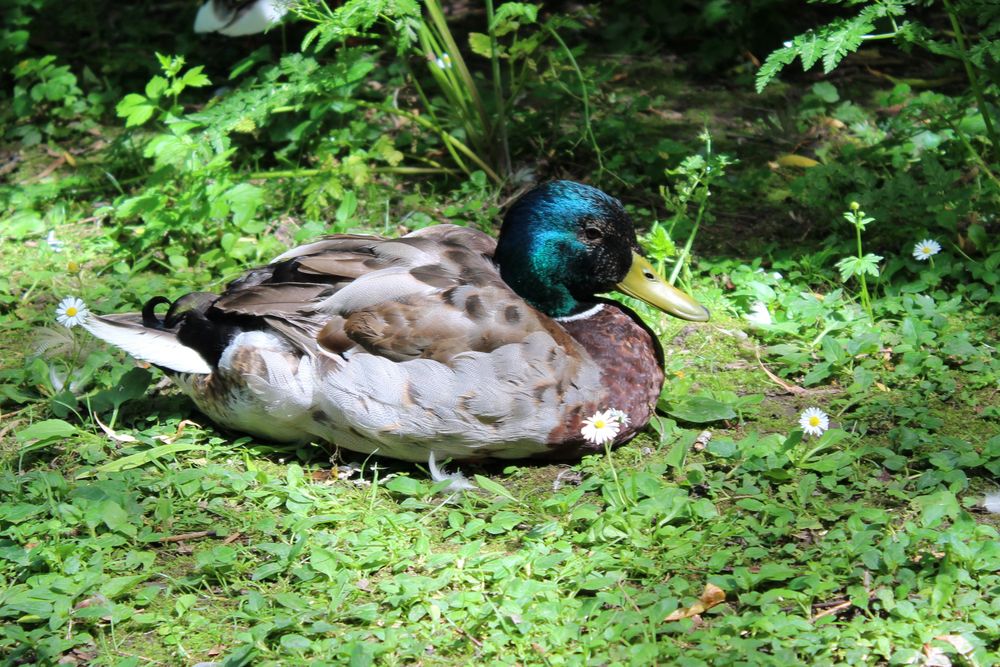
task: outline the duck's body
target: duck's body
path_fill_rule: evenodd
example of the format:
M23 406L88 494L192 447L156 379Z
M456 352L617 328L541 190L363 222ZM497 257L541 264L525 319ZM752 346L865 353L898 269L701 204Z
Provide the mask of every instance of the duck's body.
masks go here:
M577 299L581 290L571 283L565 291L528 286L528 298L513 291L546 267L533 266L528 272L517 265L556 262L563 268L574 253L563 244L607 246L605 238L584 240L564 225L551 225L553 216L576 220L593 205L621 205L590 187L561 182L538 189L512 208L501 234L501 247L481 232L450 225L431 227L394 240L359 236L334 236L292 250L230 284L222 295L191 294L174 303L161 323L148 304L143 314L88 318L85 328L137 357L163 367L209 417L223 426L280 441L327 441L345 449L415 461L427 460L430 453L458 460L578 457L598 447L581 436L582 421L596 411L615 407L630 416L615 440L628 440L651 419L664 375L657 341L634 313L613 302ZM624 268L619 267L621 248L600 255L588 278L608 283L598 275L611 263L618 282L632 263L634 233L620 244L627 251ZM705 320L708 313L692 302L680 304L681 316ZM595 216L584 219L589 233L612 234ZM562 213L543 210L553 201L569 206Z
M216 32L232 37L249 35L264 32L278 23L287 13L290 0L207 0L200 8L196 16L194 27L196 33Z

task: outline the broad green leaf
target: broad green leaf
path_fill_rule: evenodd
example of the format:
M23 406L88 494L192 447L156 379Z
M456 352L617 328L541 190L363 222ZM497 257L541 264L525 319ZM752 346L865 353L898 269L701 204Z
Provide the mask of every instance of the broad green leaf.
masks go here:
M168 83L166 79L158 75L153 77L152 77L145 87L145 96L151 100L155 100L159 98L167 87Z
M484 476L478 474L473 477L481 488L494 494L516 502L517 500L504 486Z
M323 547L313 547L310 551L310 566L318 572L327 576L329 579L334 580L339 572L343 569L337 556L330 550Z
M396 476L384 483L384 486L389 490L400 495L411 496L421 495L426 492L425 486L419 481L413 478L406 476Z
M116 107L116 112L118 116L126 119L126 127L130 127L141 125L147 121L158 108L146 98L137 94L127 94Z
M203 72L204 67L200 65L189 69L181 78L181 82L187 87L201 87L210 85L210 79Z
M35 440L49 440L70 437L78 432L78 428L62 420L58 419L50 419L34 423L24 429L18 431L16 436L19 441L24 442Z
M676 401L665 400L661 399L658 408L675 418L692 423L705 423L722 420L732 419L737 416L735 410L730 405L706 396L689 396Z
M111 461L79 475L78 479L90 477L97 473L108 473L121 471L139 467L156 460L181 452L194 450L205 449L204 445L186 444L164 444L147 450Z
M936 493L915 498L913 502L921 509L921 524L926 527L932 527L936 525L944 518L955 518L961 510L958 500L952 492L943 490Z

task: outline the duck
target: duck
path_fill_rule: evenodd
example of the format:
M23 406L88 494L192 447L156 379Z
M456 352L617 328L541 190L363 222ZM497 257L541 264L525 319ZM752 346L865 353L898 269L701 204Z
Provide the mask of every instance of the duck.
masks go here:
M199 33L217 32L223 35L234 37L261 33L279 23L288 11L289 0L207 0L199 9L195 19L194 32Z
M409 461L575 460L606 447L583 435L584 422L597 412L614 409L621 423L610 447L632 439L652 419L664 379L662 349L654 333L633 310L601 294L617 290L684 320L708 321L709 311L689 295L666 282L642 255L633 222L620 201L592 186L563 180L545 183L520 196L506 211L497 240L476 229L449 224L432 225L396 238L348 234L327 236L294 248L229 283L221 293L192 292L172 301L159 295L145 303L140 313L89 315L82 324L92 334L137 359L159 367L216 425L277 442L324 442L343 450Z

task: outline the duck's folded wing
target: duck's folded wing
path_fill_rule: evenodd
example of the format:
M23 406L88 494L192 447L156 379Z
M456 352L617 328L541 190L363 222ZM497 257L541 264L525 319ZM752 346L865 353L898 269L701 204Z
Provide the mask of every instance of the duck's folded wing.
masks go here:
M255 318L284 335L303 352L343 354L364 351L398 361L422 358L446 362L459 353L473 351L487 352L509 343L519 342L535 331L549 331L558 337L563 330L529 306L502 281L491 259L496 242L482 232L450 225L440 225L395 240L357 236L329 237L286 252L269 265L234 281L212 306L209 318Z

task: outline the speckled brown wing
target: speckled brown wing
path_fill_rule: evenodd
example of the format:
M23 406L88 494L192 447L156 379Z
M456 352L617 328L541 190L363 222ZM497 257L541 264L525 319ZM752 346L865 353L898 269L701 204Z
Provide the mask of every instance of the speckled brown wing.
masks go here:
M481 232L453 226L436 226L396 240L383 242L373 250L382 263L392 258L389 266L363 276L330 299L323 307L334 316L324 327L318 338L320 345L328 351L343 352L346 340L366 351L397 361L422 358L446 362L462 352L489 352L503 345L522 341L531 333L551 329L551 322L529 306L502 281L491 259L496 242Z
M564 343L566 336L558 326L526 304L501 279L492 260L495 241L482 232L452 225L436 225L396 239L338 234L290 250L265 267L253 270L231 283L210 308L209 317L216 319L236 318L246 321L256 320L262 327L275 329L306 354L325 352L339 355L361 350L397 361L425 358L445 362L466 351L488 352L506 344L519 342L535 331L546 331Z

